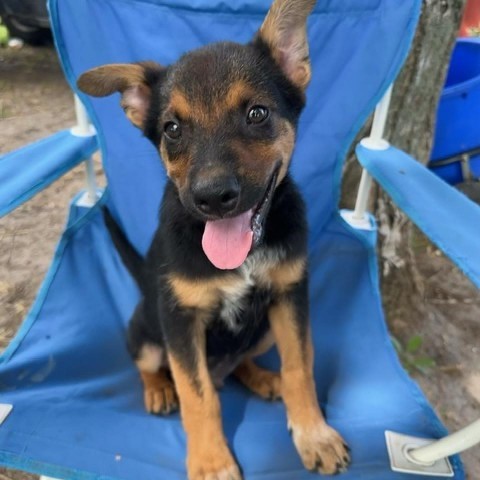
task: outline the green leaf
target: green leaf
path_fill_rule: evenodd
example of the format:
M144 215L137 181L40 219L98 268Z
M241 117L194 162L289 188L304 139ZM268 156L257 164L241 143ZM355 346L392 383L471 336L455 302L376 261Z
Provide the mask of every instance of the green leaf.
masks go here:
M414 364L417 366L419 366L427 368L431 368L435 366L435 360L429 357L419 357L414 360Z
M417 335L415 335L410 338L407 343L406 347L406 351L410 353L414 353L418 351L422 345L423 341L421 336Z
M418 369L421 373L426 374L435 366L435 362L432 358L426 357L418 357L412 362L416 369Z
M399 354L403 352L403 348L400 342L393 336L390 337L390 338L395 349Z

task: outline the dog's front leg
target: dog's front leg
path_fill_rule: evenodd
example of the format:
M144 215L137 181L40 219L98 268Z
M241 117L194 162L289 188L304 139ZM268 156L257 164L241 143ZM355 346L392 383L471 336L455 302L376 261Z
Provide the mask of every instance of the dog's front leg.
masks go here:
M339 473L347 468L349 461L348 447L339 434L326 423L318 405L313 374L313 348L311 340L308 313L308 302L307 281L305 279L286 291L279 293L269 309L269 319L281 359L281 393L287 409L288 421L294 443L306 469L327 474Z
M167 333L169 363L176 387L180 403L181 417L187 437L187 467L189 480L241 480L241 475L237 465L229 449L223 432L219 399L208 370L206 357L205 334L205 322L200 312L188 314L183 312L169 324L176 330Z

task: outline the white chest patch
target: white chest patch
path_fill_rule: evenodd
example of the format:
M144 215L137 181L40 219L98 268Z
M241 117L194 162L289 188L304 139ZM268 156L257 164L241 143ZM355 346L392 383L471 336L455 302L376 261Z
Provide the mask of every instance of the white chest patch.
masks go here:
M270 277L269 270L285 258L285 253L279 250L258 249L253 254L249 256L241 267L237 270L240 275L238 282L221 288L222 294L222 303L220 312L220 316L230 330L237 331L242 327L242 313L247 306L248 296L253 287L257 287L270 288Z

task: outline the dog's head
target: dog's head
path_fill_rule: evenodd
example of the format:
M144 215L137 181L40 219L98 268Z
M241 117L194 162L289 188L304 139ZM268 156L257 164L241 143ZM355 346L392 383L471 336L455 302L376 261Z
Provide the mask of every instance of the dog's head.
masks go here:
M171 66L163 67L153 62L105 65L86 72L78 80L79 89L95 97L121 92L121 104L127 116L134 125L140 128L159 150L169 176L176 186L183 206L194 216L206 223L203 245L206 256L219 268L235 268L243 262L251 248L261 241L264 221L275 190L286 174L293 150L298 117L304 105L304 93L310 79L310 68L306 30L306 20L316 0L275 0L260 29L251 43L244 45L233 43L218 43L187 53Z

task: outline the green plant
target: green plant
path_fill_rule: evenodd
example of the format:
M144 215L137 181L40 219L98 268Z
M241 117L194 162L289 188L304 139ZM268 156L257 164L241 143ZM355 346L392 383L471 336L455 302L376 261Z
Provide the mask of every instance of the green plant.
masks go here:
M7 27L0 22L0 46L6 46L8 43L9 37L9 33Z
M404 346L398 339L391 335L391 340L396 351L404 367L410 374L416 370L423 374L427 374L435 365L435 361L430 357L421 353L421 348L423 344L423 338L419 335L414 335L409 338Z

